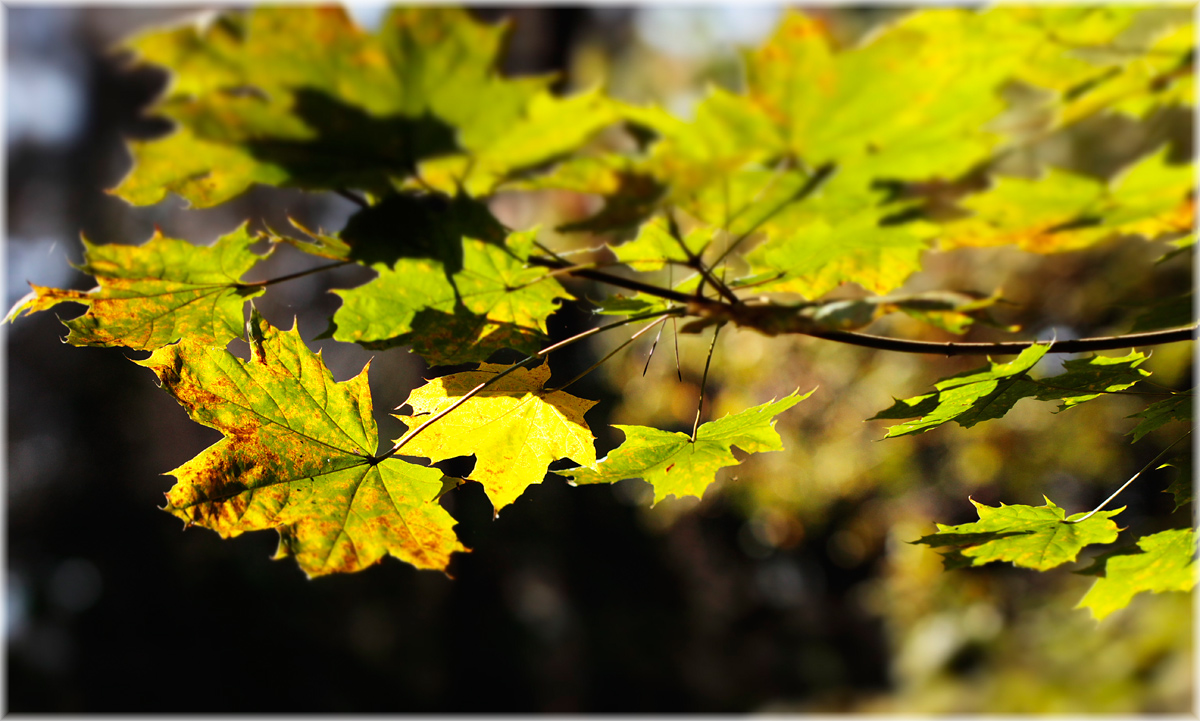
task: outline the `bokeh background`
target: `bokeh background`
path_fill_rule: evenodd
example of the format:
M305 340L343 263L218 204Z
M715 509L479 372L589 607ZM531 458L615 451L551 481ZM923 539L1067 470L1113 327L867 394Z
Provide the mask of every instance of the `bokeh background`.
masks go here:
M714 418L798 389L818 392L778 420L788 451L760 456L726 473L701 501L672 499L650 509L645 483L573 488L553 475L495 518L480 488L468 483L445 498L472 553L455 557L449 578L389 560L360 574L308 581L292 562L273 562L275 535L261 532L225 541L159 511L173 469L220 437L195 423L120 349L70 349L52 312L1 327L7 385L6 446L5 707L8 712L1044 712L1189 712L1193 707L1193 612L1189 594L1144 595L1100 625L1074 606L1092 581L1063 569L1041 574L1000 566L945 573L939 555L911 542L943 524L974 520L969 501L1040 504L1043 493L1072 512L1093 506L1183 431L1168 427L1131 447L1130 397L1107 397L1056 417L1053 404L1024 401L1003 420L882 442L883 425L862 419L978 361L884 354L802 338L771 339L728 329L716 349L705 417ZM184 6L103 7L6 5L6 304L35 284L86 289L91 281L67 264L80 261L79 233L96 243L142 243L154 230L205 244L244 221L281 227L289 215L309 227L340 228L354 207L338 197L260 188L218 209L190 210L176 197L142 209L105 194L131 166L123 140L160 136L169 126L143 112L166 82L154 69L132 69L114 45L129 33L203 10ZM605 82L613 95L687 114L709 84L739 87L738 48L760 43L779 18L779 7L487 8L478 17L514 22L507 72L561 72L564 90ZM1004 318L1043 338L1127 332L1141 305L1184 291L1194 283L1190 254L1155 266L1168 247L1133 238L1047 259L1004 249L933 254L907 288L1004 289ZM602 402L588 417L602 453L621 441L611 422L689 429L709 338L680 337L680 383L669 329L643 377L650 338L576 385L573 392ZM1191 113L1166 109L1142 124L1107 116L1090 120L1010 158L1012 173L1051 163L1108 176L1134 157L1169 141L1176 159L1193 154ZM337 378L350 378L368 361L382 437L393 438L403 429L385 414L421 382L424 364L401 348L377 354L333 341L316 341ZM338 301L326 290L360 284L370 275L351 269L275 286L258 307L277 326L296 316L305 339L318 335ZM1159 471L1125 492L1124 539L1189 523L1190 507L1172 513L1169 471ZM594 207L594 199L549 193L496 199L493 210L510 226L551 228ZM848 44L903 10L818 9L838 38ZM1191 386L1192 343L1158 348L1147 365L1164 386ZM555 373L585 366L619 338L554 356ZM550 325L562 337L594 321L583 307L565 307ZM905 337L946 338L897 319L872 329ZM266 278L306 261L284 248L261 273ZM352 7L367 27L379 20L381 6Z

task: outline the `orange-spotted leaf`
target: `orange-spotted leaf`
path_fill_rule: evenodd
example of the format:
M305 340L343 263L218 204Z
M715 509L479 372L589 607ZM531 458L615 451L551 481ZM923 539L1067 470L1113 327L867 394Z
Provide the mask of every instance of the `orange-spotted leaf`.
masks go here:
M453 533L454 520L434 499L441 493L441 472L394 458L376 461L377 435L365 368L356 378L336 383L318 354L311 353L295 328L280 332L254 313L250 360L242 360L223 349L188 340L159 349L141 363L155 372L163 386L197 422L221 431L226 437L172 472L178 482L167 494L167 511L189 524L209 528L228 538L249 531L275 529L281 537L277 557L294 556L303 571L310 576L357 571L390 554L421 569L445 569L453 552L466 550Z
M143 246L93 245L84 238L85 257L81 270L94 276L100 286L87 292L33 286L33 292L20 300L8 314L7 320L54 307L63 301L88 305L87 314L64 322L70 331L66 342L82 346L119 346L150 351L185 337L198 343L221 345L242 334L245 301L263 293L262 286L241 283L240 277L263 258L248 249L256 240L243 226L208 246L195 246L185 241L167 238L158 232Z

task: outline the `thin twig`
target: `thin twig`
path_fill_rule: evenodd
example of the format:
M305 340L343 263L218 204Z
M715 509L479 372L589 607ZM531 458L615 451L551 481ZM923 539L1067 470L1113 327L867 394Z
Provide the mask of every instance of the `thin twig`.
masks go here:
M800 202L817 190L832 174L837 166L831 162L827 162L815 170L802 187L766 214L754 222L751 227L739 235L733 242L729 244L718 258L714 261L713 266L719 265L732 251L766 222L780 212L789 205Z
M732 304L740 304L741 300L722 282L715 277L697 254L693 253L684 240L672 213L668 212L666 216L667 218L669 234L677 242L687 259L687 265L702 276L695 292L695 297L703 297L703 290L705 282L711 285L723 297Z
M1111 495L1097 507L1082 517L1074 520L1064 520L1063 523L1073 524L1083 522L1104 508L1131 484L1135 480L1143 473L1148 470L1163 457L1174 446L1192 433L1189 430L1165 448L1148 463L1143 467Z

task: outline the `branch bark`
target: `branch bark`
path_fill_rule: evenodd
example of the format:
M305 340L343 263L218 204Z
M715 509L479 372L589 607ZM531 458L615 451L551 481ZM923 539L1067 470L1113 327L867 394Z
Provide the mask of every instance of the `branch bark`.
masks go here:
M951 356L964 355L1016 354L1036 344L1049 344L1049 341L968 342L937 342L906 340L850 331L823 329L801 316L789 316L787 307L767 305L736 305L715 299L701 298L593 269L582 268L567 271L571 276L592 280L678 302L687 306L687 315L703 319L697 330L707 324L730 321L741 327L751 328L768 335L800 334L837 342L895 352ZM1147 346L1194 340L1198 337L1198 323L1180 328L1132 334L1055 341L1048 353L1075 353ZM530 264L562 270L570 267L568 263L550 258L531 257Z

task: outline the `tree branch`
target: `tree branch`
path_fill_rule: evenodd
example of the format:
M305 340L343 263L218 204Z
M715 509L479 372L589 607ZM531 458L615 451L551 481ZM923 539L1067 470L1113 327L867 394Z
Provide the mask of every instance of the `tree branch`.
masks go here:
M828 330L824 331L813 330L804 334L828 340L866 347L898 352L952 356L961 355L1016 354L1034 345L1051 343L1047 341L979 342L934 342L903 340L854 332ZM1156 345L1197 339L1197 324L1182 328L1133 334L1055 341L1048 353L1077 353Z
M566 274L641 292L687 305L687 315L700 317L702 326L730 320L740 327L755 329L767 335L800 334L837 342L895 352L952 356L961 355L1016 354L1036 344L1047 344L1047 341L967 342L934 342L897 339L857 332L822 329L809 319L799 316L785 306L763 305L735 305L714 299L706 299L596 270L583 268L570 270ZM1049 353L1077 353L1156 345L1197 339L1198 324L1187 327L1133 334L1067 340L1054 342ZM528 263L561 270L571 267L569 263L543 257L530 257Z

